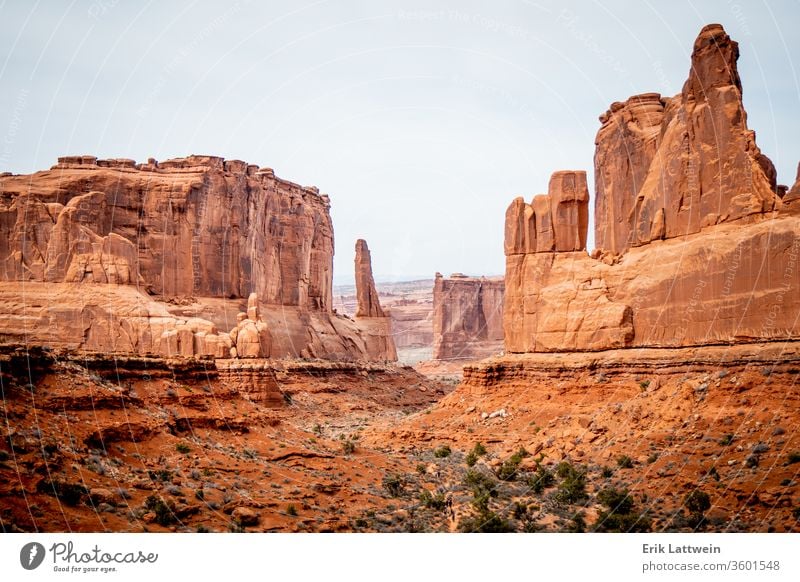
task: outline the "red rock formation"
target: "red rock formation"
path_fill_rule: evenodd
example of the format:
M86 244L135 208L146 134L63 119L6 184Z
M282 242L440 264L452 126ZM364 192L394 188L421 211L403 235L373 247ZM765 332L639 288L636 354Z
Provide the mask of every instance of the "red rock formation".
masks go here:
M693 50L691 74L680 95L664 102L654 94L637 95L624 104L616 104L602 117L595 158L597 190L595 230L598 247L589 258L583 250L585 219L581 213L584 196L559 196L553 182L564 184L563 177L552 181L549 196L536 196L530 206L518 197L506 211L506 288L504 314L506 352L590 351L629 347L675 347L797 338L800 334L800 279L797 275L800 247L798 209L792 204L798 185L779 199L772 164L758 149L741 104L741 85L735 64L739 49L718 24L703 28ZM552 237L547 222L548 210L553 222Z
M29 343L117 353L228 357L233 347L237 356L371 359L368 341L354 322L331 314L333 236L328 199L315 188L305 188L274 176L273 170L210 156L196 156L139 165L130 160L99 160L90 156L62 157L54 168L27 176L0 175L0 284L3 297L0 334ZM252 291L246 314L237 322L236 314ZM237 327L233 341L225 331Z
M356 321L364 336L368 359L375 361L397 361L397 353L392 334L392 322L390 317L386 315L381 307L372 272L371 257L366 241L360 239L356 242L355 269L355 275L357 302Z
M381 307L373 276L371 262L371 255L369 249L365 240L361 239L356 241L355 252L355 275L357 302L357 306L356 317L386 317Z
M505 249L507 255L557 251L564 252L585 250L588 224L588 190L585 171L560 171L554 173L551 177L547 195L536 195L529 205L520 197L514 200L506 214Z
M600 119L603 124L596 137L595 171L596 175L595 242L598 248L620 254L629 248L663 238L672 238L694 233L706 226L763 214L781 204L777 194L775 169L769 159L761 153L755 142L755 133L748 129L742 101L742 88L736 65L738 46L717 23L704 27L694 44L690 73L681 93L673 98L662 98L655 92L634 96L624 103L614 103Z
M501 278L471 278L455 273L449 278L444 278L437 272L434 287L433 320L433 358L437 360L453 360L460 359L477 360L502 352L503 343L503 304L504 282Z
M247 313L242 312L237 315L237 326L230 333L231 343L230 356L236 358L267 358L272 352L272 339L268 328L259 315L258 298L255 293L251 293L248 299Z
M314 190L277 178L271 170L211 156L196 156L136 165L131 162L81 157L62 157L54 168L27 176L8 176L0 179L0 279L10 281L72 282L86 279L97 282L143 283L151 294L169 297L184 296L246 297L252 289L266 303L330 311L333 237L327 199Z
M783 199L784 204L795 206L797 205L798 201L800 201L800 164L798 164L797 177L794 185L786 194Z

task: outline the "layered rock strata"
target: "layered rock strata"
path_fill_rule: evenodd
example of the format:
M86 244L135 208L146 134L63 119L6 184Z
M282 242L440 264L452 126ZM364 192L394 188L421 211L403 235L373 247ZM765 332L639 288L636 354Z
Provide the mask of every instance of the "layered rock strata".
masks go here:
M739 54L738 44L727 35L721 25L712 24L703 28L694 44L689 76L680 94L670 98L651 93L633 96L623 103L613 103L608 111L600 117L602 124L596 138L595 171L596 177L595 222L595 243L598 248L619 254L631 247L657 240L694 234L707 226L759 215L774 210L779 203L774 165L756 146L755 133L747 127L747 116L742 103L742 87L736 64Z
M516 353L571 351L593 351L632 347L680 347L800 338L800 246L798 205L792 203L798 188L777 188L774 167L756 146L754 133L747 129L736 62L738 48L719 25L709 25L702 30L695 44L690 75L680 95L666 100L655 94L640 95L613 106L600 120L604 123L597 136L595 237L597 246L590 257L585 251L588 199L583 172L555 173L548 194L534 197L530 205L520 198L513 201L506 214L505 251L507 259L504 319L506 351Z
M0 175L0 282L4 296L0 337L25 337L28 344L72 346L76 349L138 354L229 357L232 348L254 357L315 357L339 359L368 359L367 346L356 324L331 312L333 238L329 199L314 187L304 187L276 177L271 169L213 156L196 156L138 164L126 159L100 160L91 156L67 156L49 170L29 175ZM261 322L246 315L237 322L236 315L252 292L259 298L251 308L260 309ZM242 337L232 339L226 330L241 326ZM263 331L249 329L266 325L273 337L267 342Z

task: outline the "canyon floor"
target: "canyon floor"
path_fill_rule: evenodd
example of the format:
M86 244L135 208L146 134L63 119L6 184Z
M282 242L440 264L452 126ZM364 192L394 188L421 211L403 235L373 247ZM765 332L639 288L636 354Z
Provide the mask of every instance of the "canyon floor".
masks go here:
M558 354L499 358L466 367L463 384L426 377L410 367L293 361L276 362L271 366L284 397L283 407L266 407L227 387L199 363L182 361L78 359L46 352L9 351L2 355L2 410L7 436L0 445L0 528L4 531L170 531L397 532L504 531L797 531L800 517L800 441L797 433L800 348L766 344L635 354Z

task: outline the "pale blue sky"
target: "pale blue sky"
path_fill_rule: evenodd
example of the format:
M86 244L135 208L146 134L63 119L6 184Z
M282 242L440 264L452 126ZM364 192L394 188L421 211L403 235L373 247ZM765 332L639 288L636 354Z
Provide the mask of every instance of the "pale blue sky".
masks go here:
M0 11L0 171L27 172L49 167L60 154L163 159L195 153L213 154L273 167L279 176L318 188L331 196L336 241L335 276L340 283L351 279L355 238L369 240L377 279L429 277L435 272L503 273L502 235L504 210L513 198L544 192L552 170L591 169L598 118L610 103L644 91L677 94L687 76L692 43L703 24L719 21L740 44L745 106L762 150L776 162L780 183L793 183L800 154L800 34L800 3L727 0L700 2L413 1L137 2L98 0L91 2L1 2Z

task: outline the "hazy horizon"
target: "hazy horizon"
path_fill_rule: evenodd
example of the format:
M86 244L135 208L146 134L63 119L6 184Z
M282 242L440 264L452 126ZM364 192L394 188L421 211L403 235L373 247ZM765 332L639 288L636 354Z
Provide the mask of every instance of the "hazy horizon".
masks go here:
M160 160L192 154L211 154L272 167L280 178L315 186L331 196L336 245L334 280L337 285L352 283L354 240L365 237L371 248L376 281L431 279L435 272L495 276L505 271L502 244L504 211L515 196L530 197L546 190L550 173L563 169L586 169L593 199L593 157L598 118L612 103L642 92L678 93L688 74L692 44L702 25L719 21L741 46L739 65L749 126L757 132L759 147L777 166L779 183L792 185L800 155L799 82L792 55L800 54L800 39L793 31L798 2L740 3L730 0L696 3L507 1L488 5L478 2L367 2L359 1L271 2L267 5L242 0L223 6L201 2L129 5L110 0L69 3L0 4L4 17L0 25L0 170L23 174L51 167L58 156L76 154Z

